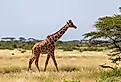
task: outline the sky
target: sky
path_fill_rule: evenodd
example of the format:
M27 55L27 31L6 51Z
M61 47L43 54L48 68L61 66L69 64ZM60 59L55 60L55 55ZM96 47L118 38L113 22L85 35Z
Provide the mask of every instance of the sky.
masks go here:
M82 34L93 31L94 29L93 25L98 19L98 18L103 16L116 14L119 13L119 9L118 9L121 5L121 0L0 0L0 37L12 36L16 38L23 37L29 38L32 37L38 39L42 39L46 38L46 36L51 34L57 31L65 25L67 21L71 19L77 27L77 29L69 28L66 33L62 36L60 40L79 40L83 38Z

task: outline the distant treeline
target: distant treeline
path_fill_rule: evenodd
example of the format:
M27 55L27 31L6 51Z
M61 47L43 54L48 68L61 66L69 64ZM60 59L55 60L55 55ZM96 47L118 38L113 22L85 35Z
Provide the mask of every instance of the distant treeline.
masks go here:
M105 43L109 43L108 42L101 40L97 40L91 41L91 44L90 41L86 40L74 40L72 41L57 41L55 45L56 45L56 49L60 49L64 51L68 51L79 50L80 52L85 51L100 51L104 50L101 48L100 50L100 47L105 47ZM39 40L32 38L27 39L23 37L19 37L19 39L17 40L13 37L4 37L6 38L1 38L0 45L0 49L10 49L8 50L18 49L20 48L26 50L31 50L32 46L37 42L42 41L40 40ZM82 48L83 47L85 48Z

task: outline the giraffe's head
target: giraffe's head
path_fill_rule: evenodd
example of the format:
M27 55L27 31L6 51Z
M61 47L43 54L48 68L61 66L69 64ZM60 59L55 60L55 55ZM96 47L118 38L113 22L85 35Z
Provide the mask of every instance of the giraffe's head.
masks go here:
M70 28L75 28L76 29L77 28L72 21L73 20L68 20L68 22L67 23Z

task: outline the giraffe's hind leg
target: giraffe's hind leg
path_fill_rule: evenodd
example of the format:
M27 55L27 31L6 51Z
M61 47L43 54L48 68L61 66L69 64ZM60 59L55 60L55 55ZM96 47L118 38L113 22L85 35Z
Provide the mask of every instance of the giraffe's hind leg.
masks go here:
M28 71L31 70L31 66L36 57L35 55L34 57L30 58L29 63Z
M40 70L38 64L39 58L39 54L38 54L35 61L35 64L39 72L40 72Z
M58 66L54 55L54 52L52 52L51 55L51 57L53 61L57 71L59 72Z

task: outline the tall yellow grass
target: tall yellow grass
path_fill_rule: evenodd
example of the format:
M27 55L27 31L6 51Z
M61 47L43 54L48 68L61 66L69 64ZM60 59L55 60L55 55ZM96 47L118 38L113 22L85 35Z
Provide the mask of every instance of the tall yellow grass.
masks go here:
M50 59L46 72L43 72L45 62L46 58L46 54L40 57L39 66L41 70L40 74L33 63L32 68L34 70L27 72L29 58L31 57L31 51L28 51L24 53L22 53L17 50L0 50L0 82L95 82L98 77L98 75L101 69L98 65L106 62L108 63L111 62L106 59L108 58L106 55L107 52L83 52L81 53L77 51L64 52L60 50L56 50L55 53L56 58L60 72L56 72L56 70L53 63L52 59ZM10 54L13 53L14 53L14 55Z

